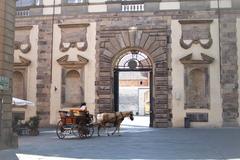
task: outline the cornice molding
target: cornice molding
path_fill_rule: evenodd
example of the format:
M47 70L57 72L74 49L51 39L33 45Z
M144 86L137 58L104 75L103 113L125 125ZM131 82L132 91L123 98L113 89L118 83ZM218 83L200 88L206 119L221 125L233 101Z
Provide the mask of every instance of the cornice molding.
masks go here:
M15 30L31 30L33 27L34 26L15 26Z
M81 28L85 27L85 28L89 26L91 24L87 23L82 23L74 24L70 23L72 24L68 23L70 24L66 23L67 24L62 23L62 24L57 25L61 28Z
M208 19L193 19L191 20L186 19L182 20L179 20L179 23L182 24L203 24L207 23L211 24L213 21L214 20Z

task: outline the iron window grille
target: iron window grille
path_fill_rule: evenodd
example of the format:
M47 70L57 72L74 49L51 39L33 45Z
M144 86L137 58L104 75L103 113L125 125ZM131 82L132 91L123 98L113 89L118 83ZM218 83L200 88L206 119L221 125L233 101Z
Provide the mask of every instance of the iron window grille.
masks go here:
M130 51L120 57L116 64L115 69L125 69L136 70L147 69L152 68L151 62L149 58L144 54L141 52L135 50L131 50L133 51Z

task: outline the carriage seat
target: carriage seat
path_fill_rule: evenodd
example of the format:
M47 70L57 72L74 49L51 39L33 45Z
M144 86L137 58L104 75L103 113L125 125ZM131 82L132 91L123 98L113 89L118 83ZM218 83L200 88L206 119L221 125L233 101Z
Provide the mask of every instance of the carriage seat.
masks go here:
M74 116L86 116L87 113L88 115L88 111L83 111L78 108L71 108L70 110L70 114Z

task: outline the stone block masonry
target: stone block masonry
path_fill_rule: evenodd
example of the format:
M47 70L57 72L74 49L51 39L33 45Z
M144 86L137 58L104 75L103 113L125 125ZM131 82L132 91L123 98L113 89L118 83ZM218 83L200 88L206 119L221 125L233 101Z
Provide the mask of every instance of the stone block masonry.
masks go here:
M14 37L15 9L15 0L1 0L0 3L0 75L1 79L5 79L5 87L0 89L0 149L3 149L15 147L18 147L17 136L13 134L12 127L12 113L11 109L12 105L11 106L12 92L12 83L13 61L14 46L13 41Z
M52 21L50 18L46 18L40 22L38 26L39 26L39 38L38 47L39 47L38 52L38 56L37 77L37 91L36 95L37 99L37 114L41 117L40 126L49 126L50 114L50 98L51 78L51 59L52 49L51 51L52 43Z
M222 112L223 120L223 126L238 126L238 124L237 120L239 116L239 112L238 107L239 106L238 101L239 94L238 93L238 66L237 61L238 57L237 52L237 46L236 41L237 43L236 30L236 16L231 14L225 14L221 16L220 21L220 31L221 63L221 86L222 100L223 114Z

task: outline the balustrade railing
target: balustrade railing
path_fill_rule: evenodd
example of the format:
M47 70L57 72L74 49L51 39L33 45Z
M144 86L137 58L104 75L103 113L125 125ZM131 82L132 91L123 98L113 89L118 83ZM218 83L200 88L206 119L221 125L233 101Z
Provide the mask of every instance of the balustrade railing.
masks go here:
M144 3L139 3L141 4L122 4L122 11L125 12L129 12L140 11L144 11Z
M16 16L30 16L30 12L29 9L25 9L27 10L17 10L16 12Z

